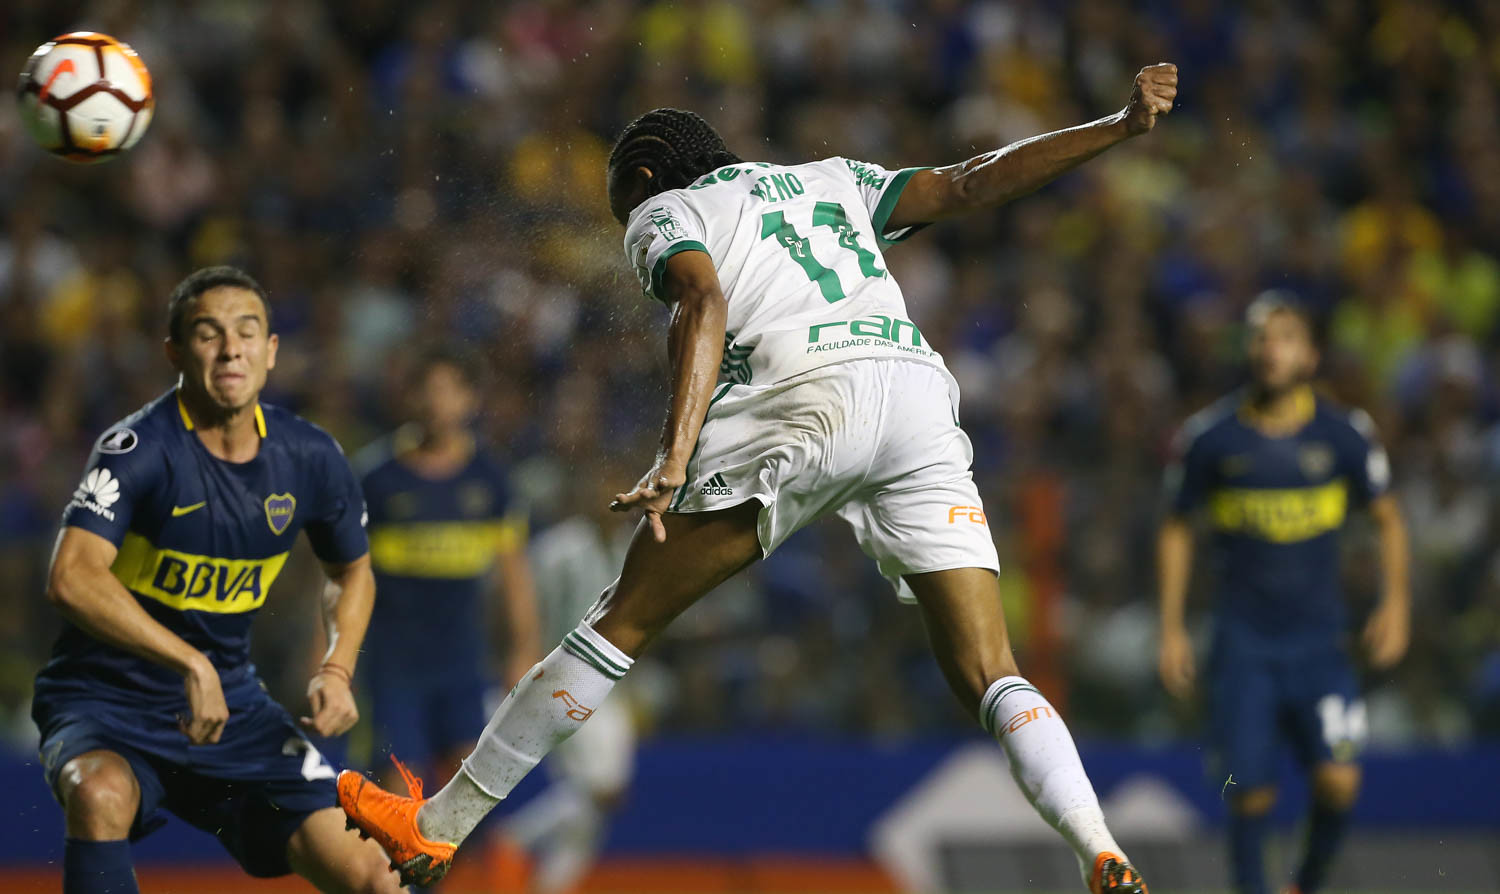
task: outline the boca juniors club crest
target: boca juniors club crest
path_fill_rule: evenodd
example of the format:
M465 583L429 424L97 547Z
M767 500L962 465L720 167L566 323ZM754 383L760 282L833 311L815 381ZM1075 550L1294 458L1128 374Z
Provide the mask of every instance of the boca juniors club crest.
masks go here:
M295 497L289 493L269 495L265 500L264 505L268 524L274 534L281 535L288 527L294 514L296 502Z

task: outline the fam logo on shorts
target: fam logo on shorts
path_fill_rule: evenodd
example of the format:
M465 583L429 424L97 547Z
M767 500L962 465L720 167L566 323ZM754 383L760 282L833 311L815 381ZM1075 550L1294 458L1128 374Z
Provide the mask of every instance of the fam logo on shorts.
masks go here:
M110 521L115 521L115 514L109 507L119 500L120 494L120 483L107 468L98 467L88 472L74 493L71 505L87 509Z
M289 493L269 495L264 502L264 506L269 527L277 535L281 535L288 527L294 514L296 502L295 497Z

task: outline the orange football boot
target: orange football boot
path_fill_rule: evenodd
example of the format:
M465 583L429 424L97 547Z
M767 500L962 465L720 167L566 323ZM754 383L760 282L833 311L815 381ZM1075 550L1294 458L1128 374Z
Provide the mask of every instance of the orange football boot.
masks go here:
M1148 894L1145 882L1131 864L1115 853L1103 851L1096 858L1088 887L1093 894Z
M392 755L392 760L407 786L410 797L402 797L385 791L357 772L345 770L338 775L337 788L339 804L346 814L346 828L358 829L362 838L373 838L385 851L391 861L390 868L400 874L402 884L427 887L441 880L450 868L457 848L454 844L433 842L422 836L417 825L417 812L426 801L422 794L422 781Z

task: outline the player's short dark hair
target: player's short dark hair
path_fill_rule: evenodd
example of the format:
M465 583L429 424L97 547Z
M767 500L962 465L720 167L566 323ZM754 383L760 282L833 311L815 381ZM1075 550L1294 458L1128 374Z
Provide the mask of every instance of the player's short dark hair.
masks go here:
M168 335L173 342L182 343L185 334L182 327L190 305L205 292L220 287L234 287L254 292L263 304L268 330L271 324L272 310L265 291L255 279L239 268L223 265L199 269L186 277L173 289L168 304Z
M616 140L608 160L609 186L613 190L617 172L642 167L649 169L653 175L648 185L648 195L686 187L699 177L726 165L741 163L742 159L729 150L719 134L704 118L690 111L672 108L657 108L645 113L627 125Z
M1268 290L1258 295L1247 308L1245 315L1245 322L1250 329L1260 328L1273 313L1286 313L1292 315L1301 322L1310 340L1316 345L1319 339L1317 319L1313 313L1295 294L1282 290Z
M484 367L477 355L472 351L460 345L446 342L440 342L427 345L418 352L413 370L413 381L423 379L434 367L445 366L454 370L463 382L472 388L478 388L481 384Z

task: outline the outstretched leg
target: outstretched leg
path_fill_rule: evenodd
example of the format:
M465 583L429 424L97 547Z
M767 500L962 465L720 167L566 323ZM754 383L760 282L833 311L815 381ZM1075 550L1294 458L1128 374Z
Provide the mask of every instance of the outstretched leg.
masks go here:
M411 800L388 795L348 771L340 776L340 801L351 821L378 839L401 869L404 880L427 884L443 876L457 846L542 758L584 724L651 641L677 616L712 589L761 555L757 532L760 503L750 502L719 511L664 516L667 539L658 543L643 524L631 544L619 580L606 591L581 624L525 676L495 712L459 773L431 800L423 802L415 789Z
M1078 856L1092 891L1124 892L1146 890L1107 829L1096 797L1065 724L1050 703L1019 674L1010 648L995 573L981 568L964 568L905 576L922 608L935 655L949 684L966 709L998 740L1009 758L1013 774L1021 790L1039 814L1062 835Z

